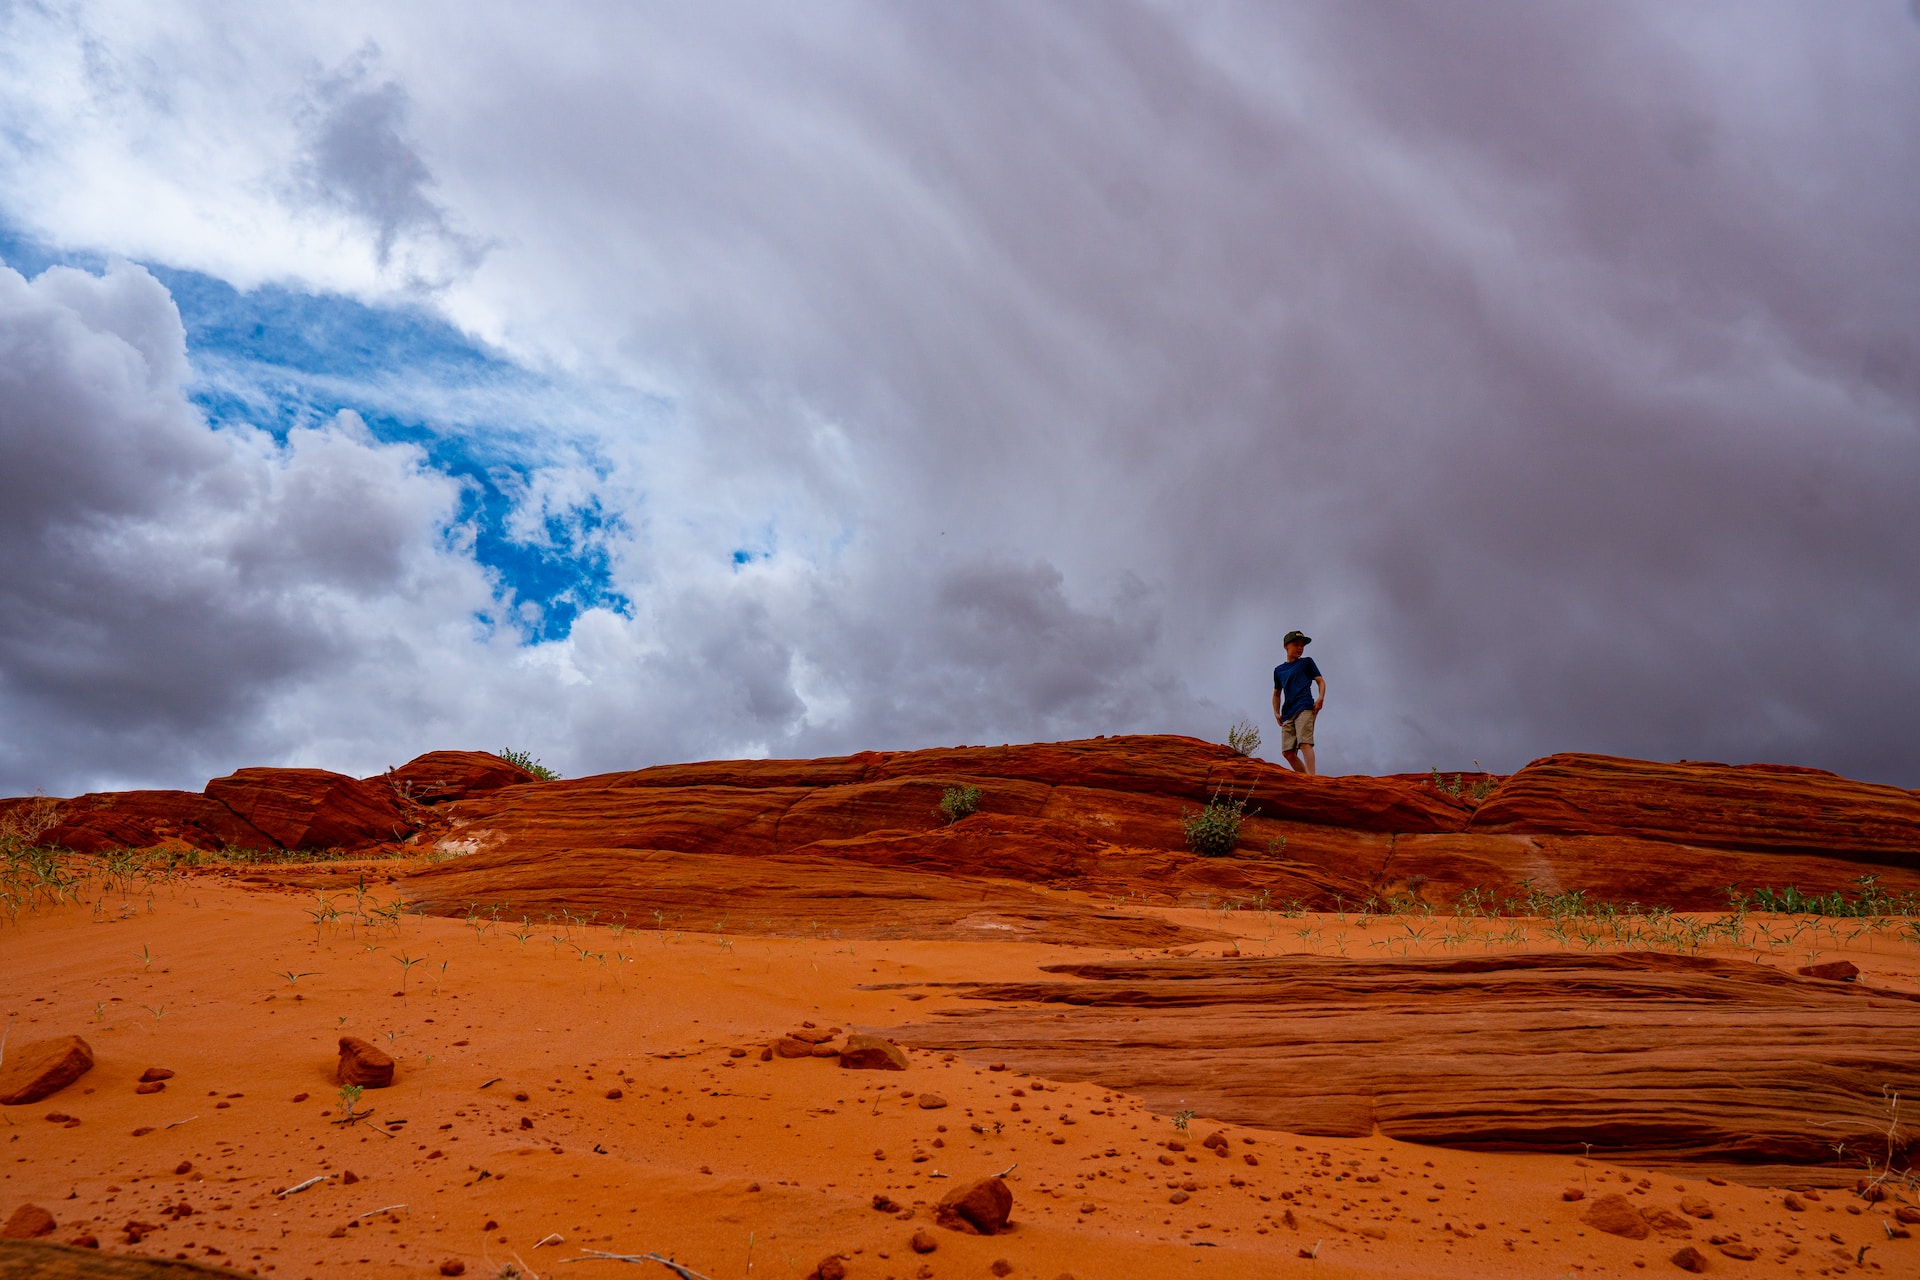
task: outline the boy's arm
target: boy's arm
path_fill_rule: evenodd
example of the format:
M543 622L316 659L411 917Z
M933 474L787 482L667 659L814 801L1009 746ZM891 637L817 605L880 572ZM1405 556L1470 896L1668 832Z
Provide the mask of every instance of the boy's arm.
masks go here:
M1316 676L1313 683L1317 686L1318 695L1313 709L1317 715L1324 705L1326 693L1326 682L1324 678Z
M1273 711L1276 721L1279 722L1282 709L1282 704L1281 691L1276 687L1272 697L1272 703Z

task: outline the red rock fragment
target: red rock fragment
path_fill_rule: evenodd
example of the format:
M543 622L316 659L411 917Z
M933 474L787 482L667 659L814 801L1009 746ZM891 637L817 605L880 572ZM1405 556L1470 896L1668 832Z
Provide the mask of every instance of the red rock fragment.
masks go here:
M949 1105L947 1101L943 1096L933 1093L922 1092L917 1099L918 1108L927 1110L942 1109Z
M1013 1202L1012 1193L1005 1182L997 1177L989 1177L952 1190L936 1205L935 1216L936 1223L945 1228L969 1234L991 1235L1006 1229Z
M1587 1191L1580 1187L1569 1186L1562 1190L1562 1200L1568 1202L1577 1202L1584 1199Z
M135 1089L136 1094L146 1095L158 1093L165 1090L165 1083L161 1081L137 1083Z
M1920 1207L1902 1205L1895 1208L1895 1217L1898 1222L1908 1225L1920 1225Z
M1703 1273L1708 1269L1707 1258L1696 1248L1690 1245L1683 1247L1670 1256L1670 1261L1683 1270L1695 1273Z
M913 1234L909 1242L910 1246L915 1253L925 1254L937 1251L938 1243L931 1233L924 1228L918 1228Z
M823 1258L807 1280L846 1280L848 1273L844 1260L837 1254Z
M51 1234L58 1225L48 1210L28 1202L19 1206L0 1227L0 1238L13 1239L31 1239Z
M853 1069L906 1070L909 1064L905 1053L894 1043L881 1037L859 1034L849 1035L839 1057L840 1067Z
M339 1057L335 1077L341 1085L357 1085L364 1088L385 1088L392 1084L394 1072L394 1060L390 1055L363 1039L353 1036L341 1036L338 1041Z
M27 1105L53 1095L84 1076L94 1065L93 1051L79 1036L68 1035L51 1039L32 1042L10 1049L0 1073L0 1105Z
M1799 967L1796 971L1799 975L1830 981L1851 981L1857 978L1860 971L1852 962L1844 959Z
M1649 1227L1641 1212L1624 1196L1616 1193L1603 1196L1593 1201L1581 1220L1595 1229L1632 1239L1644 1239L1649 1233Z
M812 1043L789 1037L783 1037L772 1045L772 1055L785 1059L795 1059L811 1057L813 1049ZM763 1054L763 1061L767 1055Z
M1758 1249L1753 1245L1740 1241L1733 1241L1729 1240L1718 1244L1719 1251L1727 1256L1738 1260L1749 1261L1756 1259L1759 1255Z
M445 1259L439 1265L439 1273L444 1276L459 1276L464 1274L466 1270L466 1265L464 1261L457 1259Z
M1004 1258L994 1259L990 1265L989 1270L997 1277L1005 1277L1011 1274L1014 1268L1010 1261Z
M163 1081L173 1078L176 1073L171 1069L160 1067L147 1067L138 1079L140 1083L149 1083Z
M1682 1197L1679 1205L1681 1212L1691 1217L1702 1219L1710 1219L1714 1217L1714 1211L1710 1203L1701 1197Z

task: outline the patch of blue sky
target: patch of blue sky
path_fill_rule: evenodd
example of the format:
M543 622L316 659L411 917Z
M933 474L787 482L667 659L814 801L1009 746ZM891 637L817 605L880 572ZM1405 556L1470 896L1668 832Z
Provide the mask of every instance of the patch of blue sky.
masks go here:
M520 507L538 470L556 465L607 474L592 452L593 418L632 417L633 405L600 404L588 389L562 386L499 355L421 307L387 307L275 285L242 292L212 276L159 264L142 264L170 290L183 321L194 378L188 394L215 429L248 423L282 440L295 428L322 426L342 410L356 411L377 440L418 444L433 467L460 480L464 498L458 522L472 533L472 553L491 574L528 641L563 639L582 610L599 607L630 614L632 604L614 584L608 544L625 529L623 517L593 497L532 517ZM107 264L103 255L55 253L0 224L0 260L29 277L55 264L97 271Z

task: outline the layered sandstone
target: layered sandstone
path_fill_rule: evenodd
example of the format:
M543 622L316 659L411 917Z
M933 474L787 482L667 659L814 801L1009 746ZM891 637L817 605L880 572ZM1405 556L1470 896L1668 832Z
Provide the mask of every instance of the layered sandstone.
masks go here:
M1210 1117L1302 1134L1387 1137L1466 1149L1555 1151L1733 1174L1747 1181L1805 1178L1810 1167L1832 1164L1837 1140L1883 1155L1889 1089L1905 1097L1920 1089L1920 997L1786 974L1768 966L1714 959L1631 953L1498 955L1400 959L1297 956L1271 960L1166 960L1048 965L1051 981L978 984L968 992L976 1004L888 1032L903 1044L995 1060L1052 1079L1088 1081L1144 1098L1157 1110L1192 1108ZM1905 1169L1920 1140L1902 1129L1892 1163Z

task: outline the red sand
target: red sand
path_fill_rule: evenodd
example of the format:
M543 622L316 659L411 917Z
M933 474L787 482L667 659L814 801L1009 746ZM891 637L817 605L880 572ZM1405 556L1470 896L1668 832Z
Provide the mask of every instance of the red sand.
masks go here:
M197 875L80 907L40 908L0 932L0 1004L14 1015L13 1044L74 1032L90 1041L97 1067L43 1103L5 1109L0 1217L29 1201L54 1213L59 1241L94 1235L104 1250L207 1259L273 1276L434 1276L447 1258L489 1278L506 1262L543 1277L630 1274L627 1264L571 1260L592 1249L671 1256L708 1277L802 1277L837 1252L851 1277L986 1277L1004 1259L1015 1276L1554 1276L1676 1270L1667 1258L1689 1242L1719 1271L1817 1275L1856 1268L1920 1275L1920 1246L1889 1234L1908 1191L1876 1204L1829 1187L1788 1210L1782 1191L1562 1155L1456 1151L1373 1136L1311 1138L1194 1115L1183 1137L1168 1115L1117 1089L992 1069L990 1057L915 1051L906 1073L843 1071L831 1059L759 1060L761 1047L810 1021L820 1031L926 1026L943 1010L978 1007L956 983L1059 982L1041 965L1130 960L1140 949L1000 941L805 938L496 924L410 916L371 928L352 921L353 892L327 893L349 916L316 926L314 893L246 887L221 876ZM1539 922L1478 922L1475 942L1410 939L1407 923L1133 906L1128 911L1239 938L1247 952L1388 955L1547 949ZM1892 998L1920 991L1920 954L1887 934L1823 937L1802 932L1791 944L1709 953L1786 966L1847 956ZM1003 1236L969 1237L933 1226L928 1207L955 1183L1009 1170L1014 1228ZM367 1121L340 1127L334 1043L359 1034L399 1060L395 1086L364 1094ZM1611 1191L1687 1233L1627 1240L1582 1223L1582 1214ZM137 1095L134 1083L152 1066L174 1070L163 1091ZM1834 1138L1872 1151L1868 1116ZM872 1208L876 1194L915 1210L910 1220ZM1227 1158L1199 1145L1217 1129L1227 1133ZM122 1228L130 1220L158 1227L135 1245ZM923 1228L939 1247L921 1256L908 1243ZM274 1193L319 1175L329 1179L284 1198Z

